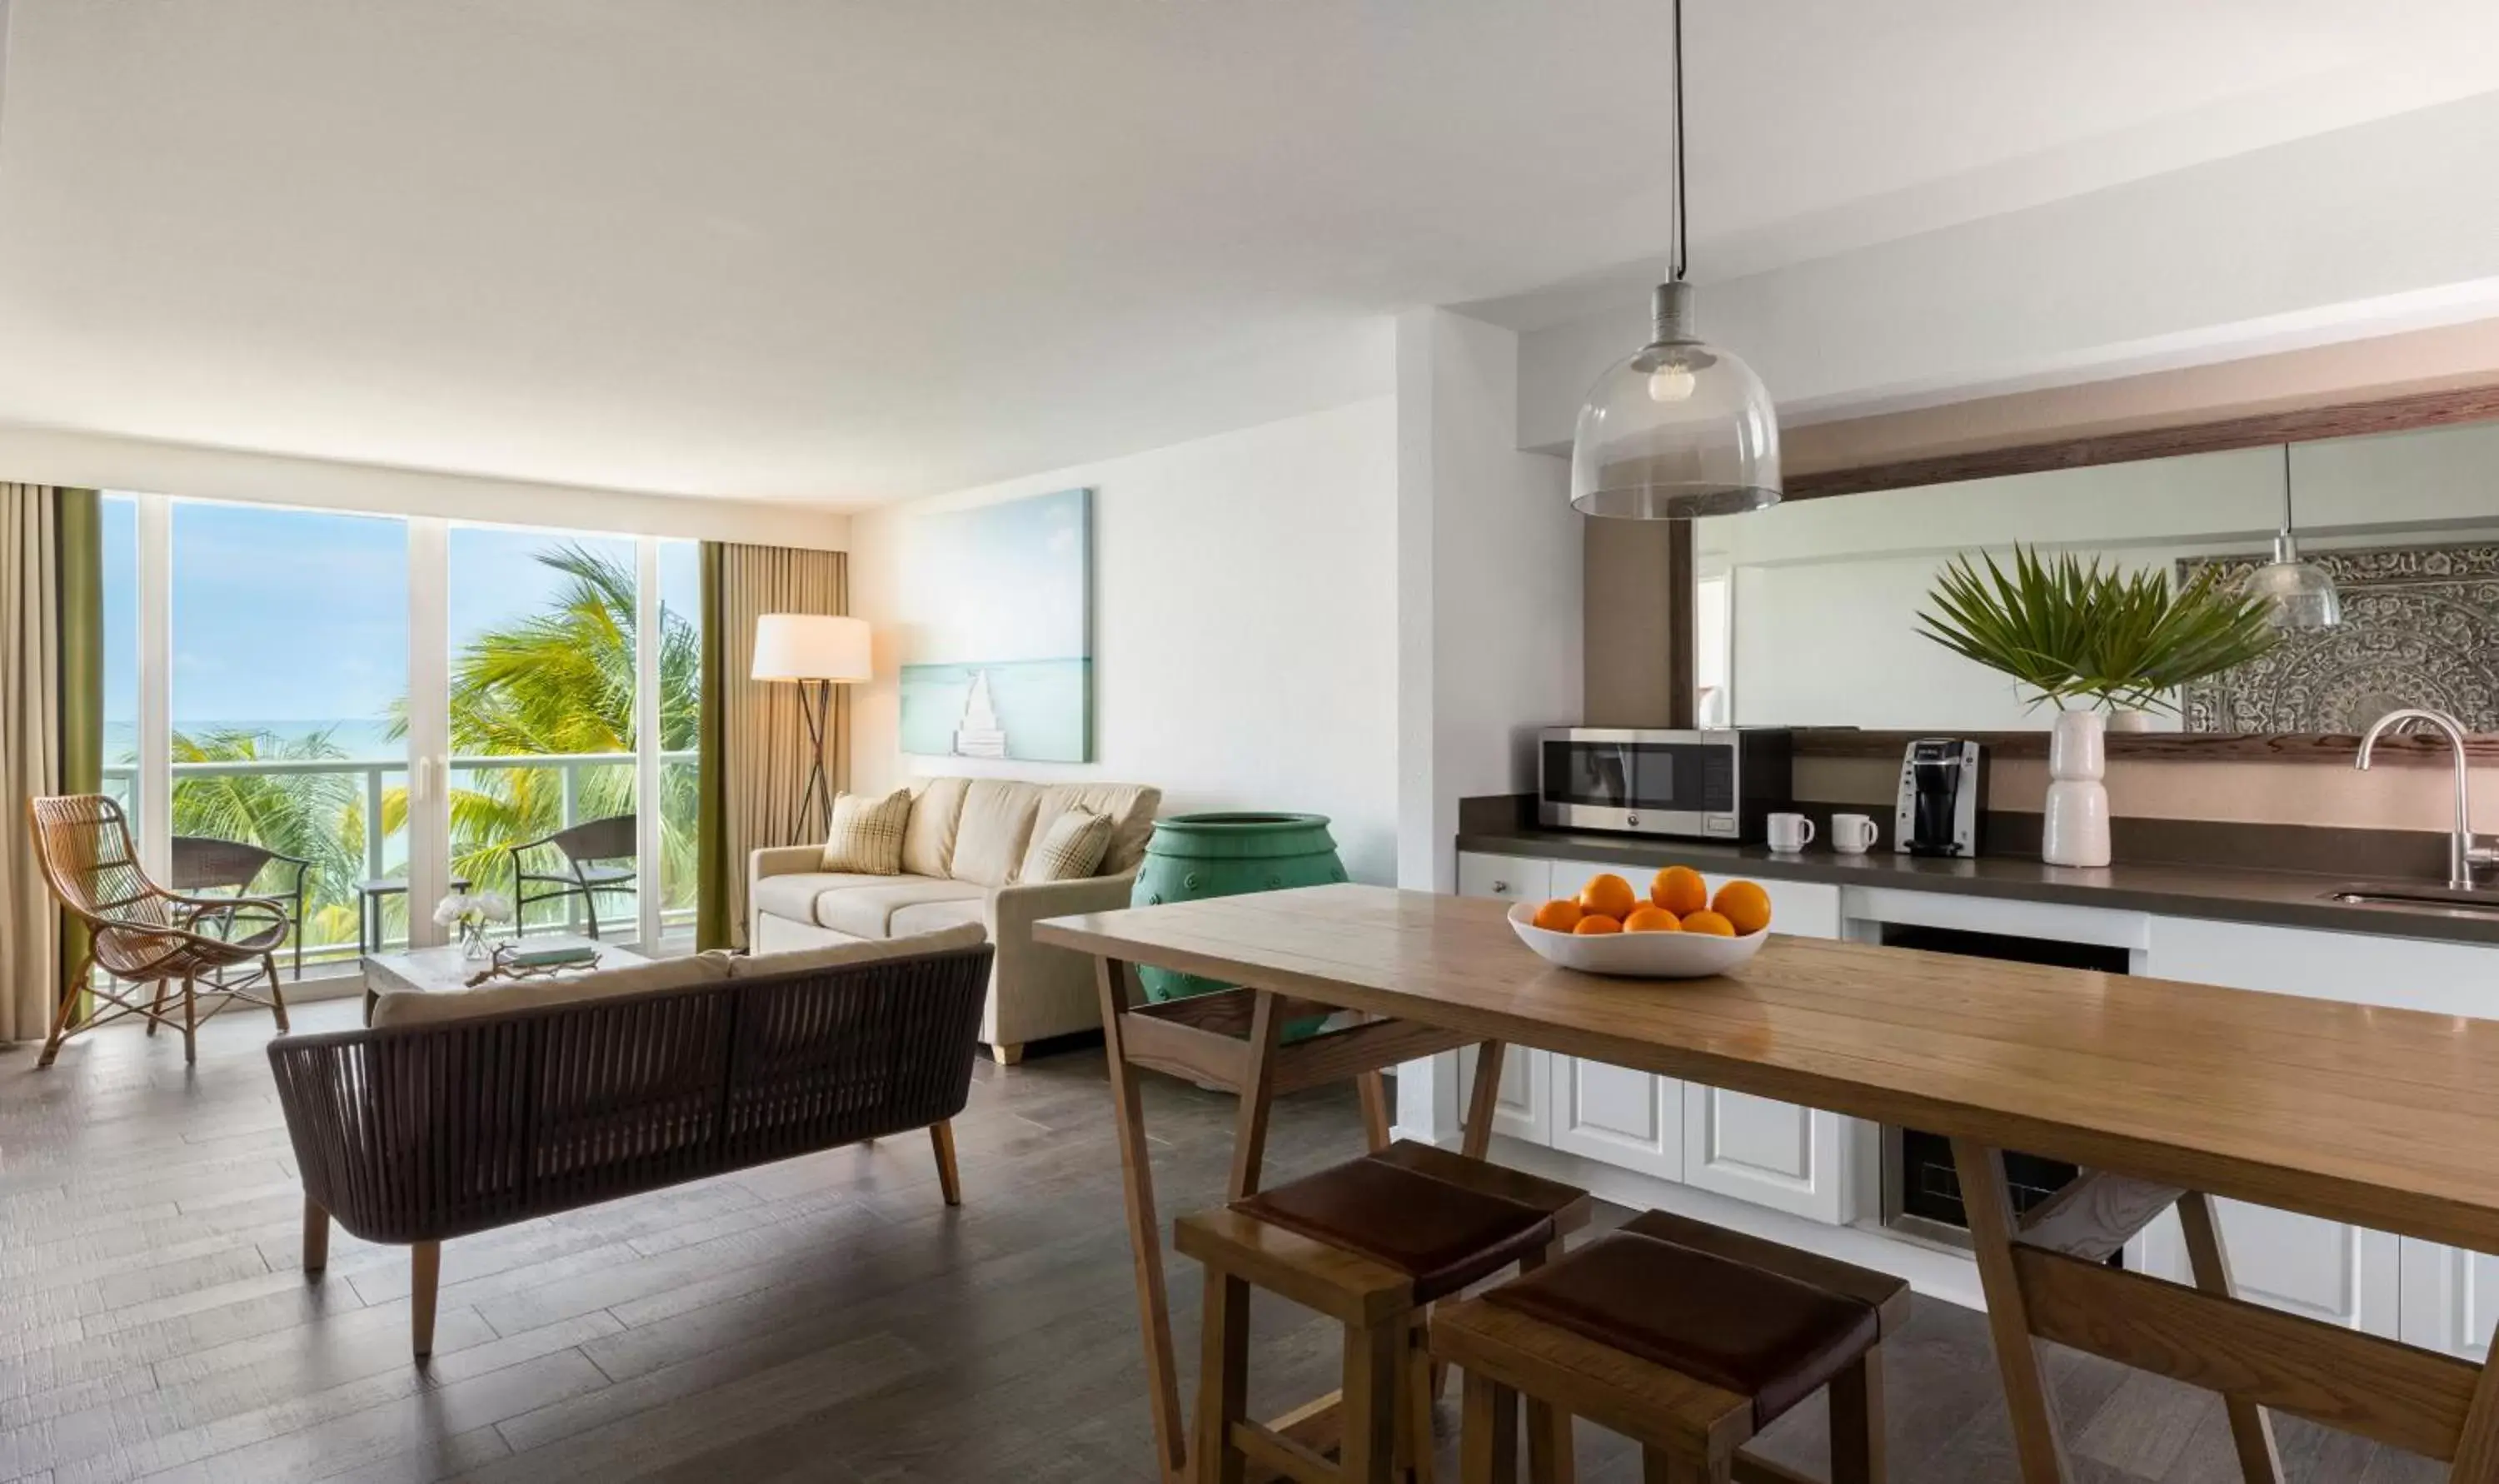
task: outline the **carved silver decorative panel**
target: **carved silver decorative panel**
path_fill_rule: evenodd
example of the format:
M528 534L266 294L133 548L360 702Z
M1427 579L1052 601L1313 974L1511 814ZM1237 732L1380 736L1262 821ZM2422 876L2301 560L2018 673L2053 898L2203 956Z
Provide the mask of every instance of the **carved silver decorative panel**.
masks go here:
M2307 552L2305 557L2328 569L2341 592L2344 622L2334 629L2291 634L2263 658L2185 688L2181 699L2185 730L2221 732L2358 732L2390 708L2424 705L2453 713L2472 732L2499 732L2499 544L2476 543ZM2184 559L2178 565L2182 584L2206 566L2220 567L2223 584L2239 585L2265 558L2248 556Z

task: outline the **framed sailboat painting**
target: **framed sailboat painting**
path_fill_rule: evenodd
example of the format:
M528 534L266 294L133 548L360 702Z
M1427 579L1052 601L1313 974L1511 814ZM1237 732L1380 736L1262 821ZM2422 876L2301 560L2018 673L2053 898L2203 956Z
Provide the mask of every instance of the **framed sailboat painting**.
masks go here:
M908 660L900 668L900 734L906 754L1078 763L1092 760L1091 585L1091 490L1073 490L910 517L900 523L897 595L908 611Z

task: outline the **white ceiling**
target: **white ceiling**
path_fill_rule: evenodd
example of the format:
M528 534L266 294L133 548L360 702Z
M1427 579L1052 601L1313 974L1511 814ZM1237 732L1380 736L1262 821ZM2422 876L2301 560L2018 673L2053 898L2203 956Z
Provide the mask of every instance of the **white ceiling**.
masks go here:
M587 485L860 504L983 482L1285 415L1389 387L1384 313L1451 303L1521 328L1555 322L1649 273L1667 239L1662 0L14 0L0 102L0 420L192 443ZM1867 245L2499 87L2499 8L2482 0L1690 0L1696 277L1724 277Z

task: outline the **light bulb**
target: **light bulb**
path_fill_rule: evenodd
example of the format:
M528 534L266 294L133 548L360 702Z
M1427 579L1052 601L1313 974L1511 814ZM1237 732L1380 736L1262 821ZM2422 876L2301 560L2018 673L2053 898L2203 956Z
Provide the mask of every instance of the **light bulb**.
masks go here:
M1696 378L1692 371L1680 364L1669 362L1651 372L1647 384L1648 395L1653 402L1661 403L1680 403L1689 399L1695 390Z

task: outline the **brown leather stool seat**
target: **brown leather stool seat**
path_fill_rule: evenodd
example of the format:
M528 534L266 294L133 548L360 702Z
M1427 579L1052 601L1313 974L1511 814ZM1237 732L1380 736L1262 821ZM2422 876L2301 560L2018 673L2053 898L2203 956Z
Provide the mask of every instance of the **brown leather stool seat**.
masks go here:
M1401 1474L1429 1478L1433 1374L1423 1325L1429 1305L1516 1263L1531 1267L1558 1254L1563 1237L1586 1225L1592 1203L1583 1191L1421 1144L1400 1144L1176 1222L1175 1245L1209 1270L1195 1450L1217 1463L1206 1478L1235 1479L1252 1463L1294 1478L1379 1484ZM1255 1285L1337 1318L1346 1328L1339 1456L1332 1462L1245 1415L1249 1288ZM1567 1451L1568 1419L1546 1410L1530 1417L1541 1452Z
M1834 1480L1868 1481L1882 1477L1878 1341L1907 1317L1908 1288L1900 1279L1655 1210L1470 1303L1448 1307L1433 1319L1433 1353L1467 1369L1471 1458L1478 1409L1510 1412L1517 1394L1543 1401L1636 1437L1661 1457L1667 1478L1722 1479L1738 1445L1820 1388L1834 1387Z

